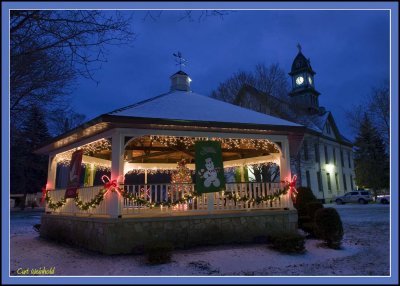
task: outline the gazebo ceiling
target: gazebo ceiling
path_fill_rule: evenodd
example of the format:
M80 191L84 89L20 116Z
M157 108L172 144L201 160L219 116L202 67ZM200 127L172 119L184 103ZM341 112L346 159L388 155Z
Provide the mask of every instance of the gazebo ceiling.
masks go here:
M132 140L125 149L125 159L131 163L153 163L157 162L167 163L179 161L180 159L184 158L189 162L194 162L195 155L194 148L194 142L200 138L182 137L162 136L146 136ZM271 153L279 153L278 148L272 143L267 140L243 139L232 139L212 138L221 142L223 160L230 160L246 158L269 155Z

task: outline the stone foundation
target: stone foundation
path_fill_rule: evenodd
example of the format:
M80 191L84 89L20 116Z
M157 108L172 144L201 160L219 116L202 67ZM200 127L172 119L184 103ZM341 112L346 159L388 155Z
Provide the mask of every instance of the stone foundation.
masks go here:
M169 215L153 217L117 218L103 218L68 216L49 214L44 214L41 219L40 236L106 254L118 254L139 253L143 251L144 247L159 241L169 241L177 248L187 248L193 246L204 245L253 242L273 232L280 231L296 232L297 228L297 210L254 210L224 213L179 215Z

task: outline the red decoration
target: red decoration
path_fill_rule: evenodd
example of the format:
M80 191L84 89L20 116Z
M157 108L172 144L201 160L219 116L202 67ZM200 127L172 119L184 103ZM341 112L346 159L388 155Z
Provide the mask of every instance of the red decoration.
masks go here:
M147 188L146 190L143 188L142 187L140 191L146 194L148 199L150 199L151 198L150 193L150 188Z
M289 183L289 193L291 197L293 202L295 203L296 201L297 192L296 185L297 177L295 174Z
M289 186L289 194L294 204L295 203L296 203L297 190L296 187L297 175L294 175L290 180L286 179L285 180L284 182Z
M101 178L104 184L104 188L107 190L106 193L109 191L116 191L119 195L121 190L118 186L117 179L111 180L110 179L107 175L103 175ZM106 182L104 178L108 179L107 180Z
M42 190L41 188L42 192L41 202L42 204L45 200L45 199L48 189L47 191L46 186L44 186L43 188L42 186Z
M79 187L79 181L81 170L81 165L82 161L83 151L82 149L75 151L72 155L70 163L69 179L66 191L65 192L65 198L75 198L77 195L77 191Z

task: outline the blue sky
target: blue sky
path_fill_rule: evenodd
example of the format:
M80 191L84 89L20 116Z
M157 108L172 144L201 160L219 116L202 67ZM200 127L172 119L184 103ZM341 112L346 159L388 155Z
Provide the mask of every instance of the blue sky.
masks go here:
M345 118L344 110L364 100L373 86L378 86L389 77L390 58L389 47L389 11L370 10L290 11L262 10L244 11L233 11L222 19L218 17L210 17L203 21L197 21L200 11L193 15L194 21L183 20L179 21L182 11L163 11L157 22L150 19L143 20L145 11L135 11L132 26L137 38L128 46L113 46L108 49L108 60L95 74L95 79L99 81L98 85L90 80L80 79L72 95L72 104L76 111L84 114L90 119L112 110L168 91L170 86L169 76L178 70L171 53L180 51L189 62L184 69L192 79L192 91L208 96L220 83L239 70L252 70L257 63L279 63L285 71L289 72L293 60L297 53L296 43L301 43L303 55L311 59L312 68L316 71L315 82L316 88L320 93L320 104L332 112L342 133L350 139L354 138Z

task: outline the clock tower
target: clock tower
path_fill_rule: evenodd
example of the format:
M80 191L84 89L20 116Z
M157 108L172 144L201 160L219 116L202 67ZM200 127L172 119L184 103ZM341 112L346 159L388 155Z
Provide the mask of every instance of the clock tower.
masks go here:
M301 108L305 109L311 113L315 113L318 112L319 108L318 98L320 94L319 92L315 90L314 79L314 75L316 74L311 67L310 60L305 57L302 53L300 44L297 45L299 51L293 62L291 69L290 75L292 80L292 89L289 94L292 103Z

